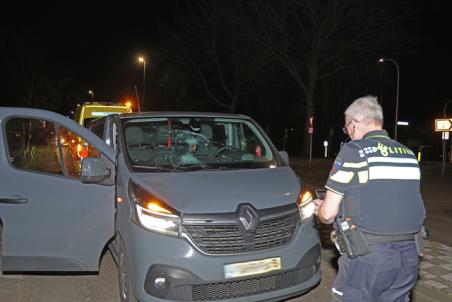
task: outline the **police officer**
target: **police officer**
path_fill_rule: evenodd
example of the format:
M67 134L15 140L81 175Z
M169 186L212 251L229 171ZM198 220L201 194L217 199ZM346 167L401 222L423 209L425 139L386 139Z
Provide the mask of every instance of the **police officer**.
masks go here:
M383 116L382 109L375 97L365 96L354 101L346 110L344 132L351 138L350 142L344 144L334 163L325 187L327 191L324 200L317 199L315 213L323 223L329 224L335 222L335 228L345 222L349 231L357 231L361 235L348 238L364 238L364 241L350 243L359 245L360 254L350 256L345 253L339 258L339 271L332 288L333 301L409 301L409 294L417 279L419 249L416 248L415 235L422 227L425 215L425 210L420 191L420 168L413 152L403 145L391 139L383 128Z

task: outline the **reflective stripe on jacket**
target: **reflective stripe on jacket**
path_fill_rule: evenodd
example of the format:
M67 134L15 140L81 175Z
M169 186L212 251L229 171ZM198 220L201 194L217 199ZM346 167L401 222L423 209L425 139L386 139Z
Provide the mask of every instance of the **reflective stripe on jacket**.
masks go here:
M357 225L363 230L371 233L382 234L394 234L415 233L421 228L425 215L425 210L420 191L420 169L414 153L402 144L390 139L385 131L373 131L366 134L363 139L350 142L344 145L336 159L325 187L334 192L344 196L341 206L339 216L350 216Z

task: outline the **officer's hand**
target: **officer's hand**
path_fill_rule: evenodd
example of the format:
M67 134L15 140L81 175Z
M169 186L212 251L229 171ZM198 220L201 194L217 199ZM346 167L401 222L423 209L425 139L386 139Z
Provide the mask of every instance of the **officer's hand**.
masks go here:
M323 202L323 200L321 199L315 199L314 202L315 206L314 213L317 217L318 216L319 210Z

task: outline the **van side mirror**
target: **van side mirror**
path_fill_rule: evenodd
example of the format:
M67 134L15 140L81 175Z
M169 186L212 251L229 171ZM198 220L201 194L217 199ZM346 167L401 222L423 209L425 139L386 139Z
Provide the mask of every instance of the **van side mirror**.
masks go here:
M96 158L83 158L81 166L82 169L81 174L81 179L82 183L99 183L103 181L111 176L111 171L107 167L105 163L102 159Z
M289 156L287 152L285 151L280 151L278 152L281 157L286 164L289 165Z

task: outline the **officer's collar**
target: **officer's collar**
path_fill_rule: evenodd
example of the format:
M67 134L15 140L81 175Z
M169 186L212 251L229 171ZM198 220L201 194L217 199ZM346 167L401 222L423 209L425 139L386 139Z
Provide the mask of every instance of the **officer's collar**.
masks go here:
M363 136L363 139L381 138L386 139L390 139L389 135L388 134L385 130L376 130L368 132Z

